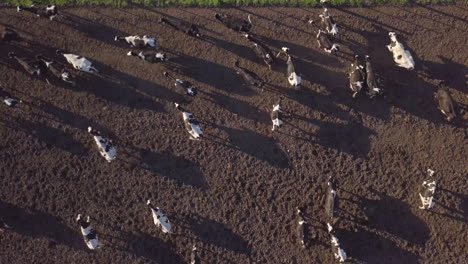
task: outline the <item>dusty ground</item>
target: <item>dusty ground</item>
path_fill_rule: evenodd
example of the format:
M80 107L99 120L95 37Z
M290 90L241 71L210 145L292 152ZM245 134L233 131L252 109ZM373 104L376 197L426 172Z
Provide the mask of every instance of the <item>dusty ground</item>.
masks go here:
M0 208L2 216L15 230L0 233L0 263L187 263L193 242L201 248L203 263L334 263L324 225L326 220L323 205L327 176L335 176L340 182L341 211L337 229L342 245L354 263L467 263L468 217L467 112L462 112L457 122L451 124L444 120L432 98L436 88L434 78L445 79L454 98L462 107L468 103L465 75L468 71L468 8L464 6L331 9L341 29L340 41L345 51L339 56L326 55L318 49L313 33L306 20L318 17L319 9L284 8L200 9L141 9L82 8L64 10L65 18L52 22L0 8L0 23L18 30L28 40L14 45L0 44L0 81L4 89L25 102L14 110L1 104L0 155ZM115 34L147 34L156 36L172 58L171 68L198 85L202 93L185 106L201 119L207 138L198 142L190 141L172 101L183 100L169 81L162 77L163 67L125 56L128 46L112 41ZM26 55L41 53L52 58L57 47L83 55L92 60L101 72L101 77L82 74L77 88L34 80L5 55L11 50ZM246 40L215 21L214 13L219 11L240 16L251 14L255 25L253 32L277 52L282 46L288 46L305 81L302 92L294 92L286 82L284 60L270 72L255 56ZM345 75L353 53L372 56L387 96L371 100L362 95L352 100ZM387 48L389 30L396 31L415 57L417 68L412 72L395 67ZM428 168L433 168L439 185L436 207L431 211L420 211L417 192ZM74 220L78 213L91 216L105 248L95 252L87 250ZM119 159L109 164L100 156L86 128L90 124L115 140ZM195 40L156 22L161 14L200 24L207 41ZM316 236L309 248L302 251L294 234L297 206L304 207L307 220L313 226L309 236ZM175 235L166 235L155 227L145 202L149 197L165 211L175 226ZM236 58L268 83L264 91L243 86L232 65ZM280 132L271 132L269 112L281 95L288 117Z

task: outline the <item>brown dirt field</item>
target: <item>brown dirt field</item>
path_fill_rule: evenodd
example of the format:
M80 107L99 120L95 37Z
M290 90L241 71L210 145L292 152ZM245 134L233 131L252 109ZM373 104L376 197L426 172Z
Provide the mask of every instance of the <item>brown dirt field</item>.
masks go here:
M321 52L306 19L319 16L320 9L285 8L195 9L154 9L74 8L62 10L69 18L52 22L10 9L0 9L0 23L15 29L29 40L16 44L0 44L0 80L5 90L25 101L16 110L0 105L0 171L0 213L14 229L0 233L0 263L188 263L192 243L198 243L204 263L334 263L325 226L324 197L328 175L339 179L340 219L336 228L343 247L351 258L350 263L468 263L468 214L467 111L463 109L468 103L465 75L468 71L468 7L459 5L441 6L330 9L341 29L340 39L344 52L335 57ZM206 138L198 142L190 141L173 103L182 97L162 75L163 67L125 56L128 46L112 41L115 34L147 34L156 36L168 52L175 67L183 65L180 75L198 85L202 93L186 106L201 120ZM28 55L39 53L65 61L53 54L57 47L83 55L95 63L103 77L81 74L77 88L34 80L5 55L10 51ZM303 91L295 92L287 85L284 60L270 71L255 56L246 40L214 20L214 13L219 11L239 16L252 14L253 32L277 52L283 45L290 48L298 70L305 78ZM353 53L371 55L387 96L371 100L362 95L352 100L346 75ZM455 101L462 106L458 121L450 123L444 120L433 99L436 86L433 78L445 79ZM394 65L391 54L386 48L389 30L396 31L415 57L416 69L410 72ZM430 211L419 210L418 192L427 168L435 169L438 183L436 207ZM87 250L74 220L78 212L90 216L105 248L94 252ZM86 129L90 124L116 141L118 160L109 164L101 157ZM208 41L194 39L156 22L161 14L200 24ZM301 249L295 235L297 205L302 207L316 237L306 250ZM165 211L175 227L175 235L166 235L155 227L145 202L149 197ZM243 86L232 66L235 58L269 83L264 91ZM277 132L271 132L269 112L280 96L284 96L283 107L288 115L284 127Z

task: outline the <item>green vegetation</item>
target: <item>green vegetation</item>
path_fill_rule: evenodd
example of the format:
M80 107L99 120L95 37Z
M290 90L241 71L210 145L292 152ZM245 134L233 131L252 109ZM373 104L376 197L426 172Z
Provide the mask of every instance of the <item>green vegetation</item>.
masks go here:
M192 6L215 7L244 6L304 6L311 7L320 6L320 0L4 0L6 6L26 5L30 5L34 2L37 4L54 4L62 6L102 5L120 7L127 7L133 4L158 7L165 6ZM355 6L378 5L383 5L387 4L394 5L404 5L413 3L428 4L449 3L453 3L453 0L329 0L329 4L337 6Z

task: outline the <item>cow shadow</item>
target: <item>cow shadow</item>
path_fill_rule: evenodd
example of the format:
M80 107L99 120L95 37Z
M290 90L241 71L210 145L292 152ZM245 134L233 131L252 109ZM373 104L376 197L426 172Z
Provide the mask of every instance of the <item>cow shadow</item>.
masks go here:
M283 149L274 139L245 128L240 129L238 128L233 128L212 124L213 126L218 128L228 134L228 142L222 144L224 145L245 153L259 160L266 162L271 166L278 168L291 168L291 163L287 154Z
M450 88L457 90L461 92L466 93L466 88L468 79L466 76L468 73L468 66L461 64L456 62L451 59L439 55L438 57L441 63L429 61L422 61L422 66L430 72L431 78L439 80L443 80L446 85Z
M13 130L20 131L25 134L34 138L46 145L47 148L54 147L69 153L76 156L83 156L88 152L86 148L79 142L74 139L73 140L73 136L57 128L51 127L47 125L40 122L36 122L25 119L18 117L14 117L14 121L1 120L3 126Z
M370 190L377 195L379 199L373 199L361 198L360 202L368 221L369 226L378 230L384 231L396 236L410 243L418 245L423 245L430 237L430 231L425 222L412 213L410 206L406 203L400 200L374 190Z
M376 133L372 130L357 123L340 124L325 122L319 122L318 126L320 127L317 133L317 143L325 147L335 149L341 152L345 152L356 157L366 157L371 148L370 137Z
M194 239L209 244L240 254L248 255L250 251L249 243L239 235L235 233L231 230L224 224L220 223L216 221L200 215L196 214L192 214L191 216L185 218L178 221L182 226L188 229L194 233L195 237Z
M250 120L264 124L270 124L269 114L263 111L262 111L246 102L223 94L216 92L208 93L209 98L207 100L212 102L217 105L224 108L230 112L243 117Z
M239 89L241 80L237 73L231 68L203 59L182 54L178 54L178 56L172 59L172 62L184 66L189 69L187 73L190 77L196 81L227 92L242 95L250 95L253 93L251 89ZM235 61L232 61L233 65Z
M201 172L200 165L181 156L178 156L166 151L162 152L156 152L146 149L138 150L139 159L142 164L142 168L150 172L155 175L161 175L175 181L180 184L189 185L196 188L206 189L207 185L204 179L203 173Z
M61 11L64 17L57 20L57 23L60 23L74 30L84 33L86 36L113 46L121 47L118 43L113 40L116 35L127 36L127 33L114 28L104 24L82 17L78 16L66 11ZM103 14L98 14L99 16L103 16Z
M455 192L447 189L441 188L436 189L440 192L440 199L437 199L436 206L440 206L447 211L443 213L437 212L439 210L428 210L429 213L436 214L461 222L468 223L468 195L460 193ZM442 196L448 196L455 197L458 202L456 208L444 204L439 200L444 200Z
M114 236L105 234L101 236L109 241L106 245L118 251L126 252L136 257L140 260L146 263L161 263L176 264L185 263L185 260L175 252L175 245L169 241L164 241L156 237L146 233L137 233L121 231L116 231L118 235Z
M78 224L76 230L69 227L66 222L59 218L44 212L34 210L30 211L2 201L0 205L1 218L12 227L11 231L34 239L48 239L48 248L54 248L58 245L64 245L78 251L84 251L86 247L81 235L77 232L79 228Z
M420 263L420 257L415 254L404 249L397 243L361 228L358 228L357 233L349 230L337 230L336 229L340 244L347 254L358 263L380 263L384 264L403 263ZM401 224L405 222L397 222Z
M252 48L242 45L227 41L217 38L210 36L206 35L199 39L216 46L225 50L233 54L237 57L240 57L250 61L253 63L260 65L258 66L263 65L263 62L259 59L257 59L257 55L255 53Z

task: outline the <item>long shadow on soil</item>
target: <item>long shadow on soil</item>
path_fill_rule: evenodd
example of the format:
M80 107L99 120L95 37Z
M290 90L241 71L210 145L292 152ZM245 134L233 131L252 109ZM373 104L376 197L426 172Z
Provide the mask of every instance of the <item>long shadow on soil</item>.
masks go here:
M63 11L64 17L56 21L59 23L61 23L77 31L84 33L87 37L92 38L110 45L119 46L119 44L113 40L116 35L124 36L128 36L125 32L121 31L109 26L86 18L78 16L68 12ZM103 14L98 14L101 16Z
M245 153L259 160L264 161L277 168L290 168L291 166L289 158L285 151L271 138L261 134L245 128L240 129L221 126L214 124L211 125L222 130L229 135L228 144L222 143L224 145Z
M419 263L419 256L416 255L399 247L400 246L391 241L373 233L372 233L360 228L356 232L345 230L337 230L337 233L340 243L347 254L354 259L364 263L380 263L384 264L405 263L410 263L415 264ZM403 226L405 225L405 221L398 221L397 223Z
M51 215L44 212L36 211L29 212L24 209L20 208L15 205L0 201L0 207L1 217L12 227L11 231L26 236L36 239L45 239L49 240L48 247L53 248L57 245L64 245L75 250L84 250L86 247L81 236L75 231L79 229L78 226L76 230L70 228L66 224L62 219Z
M445 200L442 196L449 196L458 200L458 204L457 208L443 204L441 201L436 201L436 206L439 206L445 209L449 213L440 213L433 210L429 210L428 212L433 214L437 214L448 218L454 220L462 222L468 224L468 214L467 216L468 208L468 195L460 193L455 192L447 189L439 188L440 196L441 196L438 200Z
M402 201L382 193L378 193L377 191L373 191L380 198L375 200L361 197L360 208L363 208L364 212L368 218L369 226L396 236L413 244L422 245L430 238L430 231L425 222L411 212L410 206Z
M144 163L143 168L156 175L162 175L181 184L186 184L198 188L206 189L207 186L199 165L181 156L177 156L169 152L154 152L150 150L140 149L140 155L141 159L140 161Z
M25 133L27 135L37 139L39 141L44 143L48 147L52 146L74 155L81 156L88 152L87 150L81 143L74 140L73 136L59 129L51 127L39 122L33 122L22 118L14 117L15 122L5 121L0 121L2 125L11 129Z
M173 251L175 245L168 241L163 241L158 238L146 233L133 233L120 231L122 232L118 232L118 237L103 235L102 238L110 238L107 240L118 240L118 243L114 243L110 242L108 246L117 250L129 253L147 262L143 263L180 264L186 261Z
M248 119L265 124L270 124L269 114L253 106L246 102L228 96L221 93L216 92L212 92L207 95L211 98L207 99L207 100L212 102L220 107L224 108L230 112Z
M241 254L249 255L250 249L248 243L240 236L228 228L223 224L208 218L198 215L193 215L188 219L184 219L190 230L195 233L198 239L206 243L214 245L225 249L231 251Z

